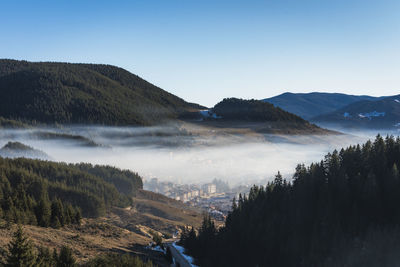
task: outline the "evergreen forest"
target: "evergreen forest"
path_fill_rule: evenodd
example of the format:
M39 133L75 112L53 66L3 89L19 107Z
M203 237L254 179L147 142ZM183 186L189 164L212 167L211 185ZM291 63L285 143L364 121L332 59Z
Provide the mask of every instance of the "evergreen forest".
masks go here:
M201 228L197 232L193 229L184 233L181 240L188 254L192 255L200 266L397 266L400 259L400 179L398 167L400 163L400 138L377 136L375 140L327 154L324 159L308 166L298 165L292 179L288 181L278 173L273 181L264 186L254 186L248 195L240 195L239 199L233 201L232 210L227 218L225 226L217 229L210 218L206 217Z

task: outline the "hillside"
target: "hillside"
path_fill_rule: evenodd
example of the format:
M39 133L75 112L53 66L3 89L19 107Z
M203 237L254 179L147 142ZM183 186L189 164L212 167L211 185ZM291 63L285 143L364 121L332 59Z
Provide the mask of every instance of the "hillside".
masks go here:
M85 123L111 125L151 125L178 118L183 113L201 108L199 105L189 103L163 90L133 74L121 68L107 65L58 63L48 62L33 63L25 61L7 60L0 60L0 116L7 120L14 119L30 122L74 124Z
M68 164L22 158L12 159L0 157L0 205L0 217L10 222L57 227L69 224L68 218L73 213L79 212L82 216L95 218L104 215L109 208L114 206L121 207L126 207L132 204L132 198L137 190L142 188L142 180L137 174L111 167L87 164ZM56 211L52 206L58 206ZM69 209L73 210L67 215Z
M50 158L47 154L42 151L38 150L26 145L19 142L9 142L3 146L0 150L0 157L16 158L20 157L31 158L46 159L50 159Z
M323 115L312 118L312 121L319 123L334 124L345 127L362 128L377 128L375 129L384 128L393 129L399 127L400 119L400 95L388 97L375 101L368 101L366 100L357 102L346 106L336 111Z
M263 101L270 103L287 111L297 115L307 120L316 116L327 113L332 112L345 106L352 103L363 100L368 100L372 101L380 99L376 97L366 96L361 96L351 95L336 93L321 93L317 92L309 93L291 93L287 92L277 96L265 99Z
M156 232L167 238L187 225L199 226L201 221L201 215L199 211L182 203L158 194L142 190L142 179L136 173L108 166L85 164L70 164L28 159L5 159L0 157L0 266L6 252L6 244L10 241L12 234L11 228L21 223L36 247L43 246L51 248L60 248L63 244L71 247L79 262L85 262L97 255L109 252L135 254L158 263L162 266L166 266L164 255L145 248L152 239L152 235Z
M215 113L217 118L221 118L222 120L239 121L274 121L274 122L278 121L297 122L306 123L306 121L295 115L276 107L271 104L267 103L257 100L246 100L234 98L227 98L217 104L213 107L212 112Z
M398 167L400 163L400 139L392 137L383 138L378 135L375 140L327 154L322 161L307 166L298 165L291 180L286 180L278 173L273 181L265 187L254 186L246 197L241 195L232 203L233 210L228 216L224 227L217 230L212 221L206 218L197 233L193 232L183 234L182 242L188 253L196 258L199 266L355 266L379 267L384 266L397 266L400 259L399 251L400 247L400 210L398 204L400 200L400 177Z
M227 98L217 104L211 109L207 111L201 111L201 117L198 124L227 132L228 133L240 134L246 131L261 133L298 134L332 134L333 132L328 131L310 123L296 115L283 110L268 103L258 100L247 100L235 98Z

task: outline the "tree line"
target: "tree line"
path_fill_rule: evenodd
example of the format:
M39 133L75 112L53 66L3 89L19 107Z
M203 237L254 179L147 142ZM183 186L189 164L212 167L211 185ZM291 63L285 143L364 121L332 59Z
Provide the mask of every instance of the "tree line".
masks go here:
M69 164L21 158L17 159L0 158L0 217L9 222L37 225L45 227L49 226L57 228L68 224L80 222L81 217L96 217L104 215L107 209L112 206L125 207L132 204L132 197L138 189L143 189L142 180L136 173L111 167L87 164Z
M377 136L373 142L369 141L362 145L357 145L327 154L323 160L308 166L298 165L291 181L284 180L278 172L273 182L268 183L266 187L254 186L247 196L240 195L238 200L233 201L232 210L227 217L225 226L217 230L210 218L205 218L202 226L198 231L192 230L183 234L181 241L188 254L192 255L200 266L396 266L400 259L400 204L400 179L398 167L400 163L400 138Z

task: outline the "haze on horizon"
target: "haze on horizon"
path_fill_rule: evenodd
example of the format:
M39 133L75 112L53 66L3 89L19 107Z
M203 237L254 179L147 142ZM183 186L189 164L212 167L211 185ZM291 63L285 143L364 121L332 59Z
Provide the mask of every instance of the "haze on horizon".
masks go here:
M400 44L400 2L395 0L349 0L327 1L308 0L230 1L185 1L181 0L167 1L3 1L0 12L2 20L0 50L0 58L22 59L32 61L55 61L101 63L121 66L168 91L189 101L212 106L224 97L265 98L285 92L308 92L317 91L379 96L398 94L400 55L398 48Z

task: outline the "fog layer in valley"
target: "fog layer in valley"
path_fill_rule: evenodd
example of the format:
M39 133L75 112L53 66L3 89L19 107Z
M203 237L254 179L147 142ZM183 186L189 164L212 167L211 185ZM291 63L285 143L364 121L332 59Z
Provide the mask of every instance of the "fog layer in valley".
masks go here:
M309 163L321 160L326 153L353 144L362 143L376 135L376 131L349 133L345 135L319 136L300 136L266 135L243 136L224 134L218 134L213 132L198 134L187 129L170 126L165 127L138 128L106 127L71 127L59 129L53 128L10 130L4 129L0 130L0 147L11 141L18 141L47 153L53 160L73 163L82 162L110 165L137 172L146 179L156 177L162 180L177 183L204 183L216 178L226 181L231 185L256 183L263 184L272 179L279 170L286 178L290 177L298 163Z

